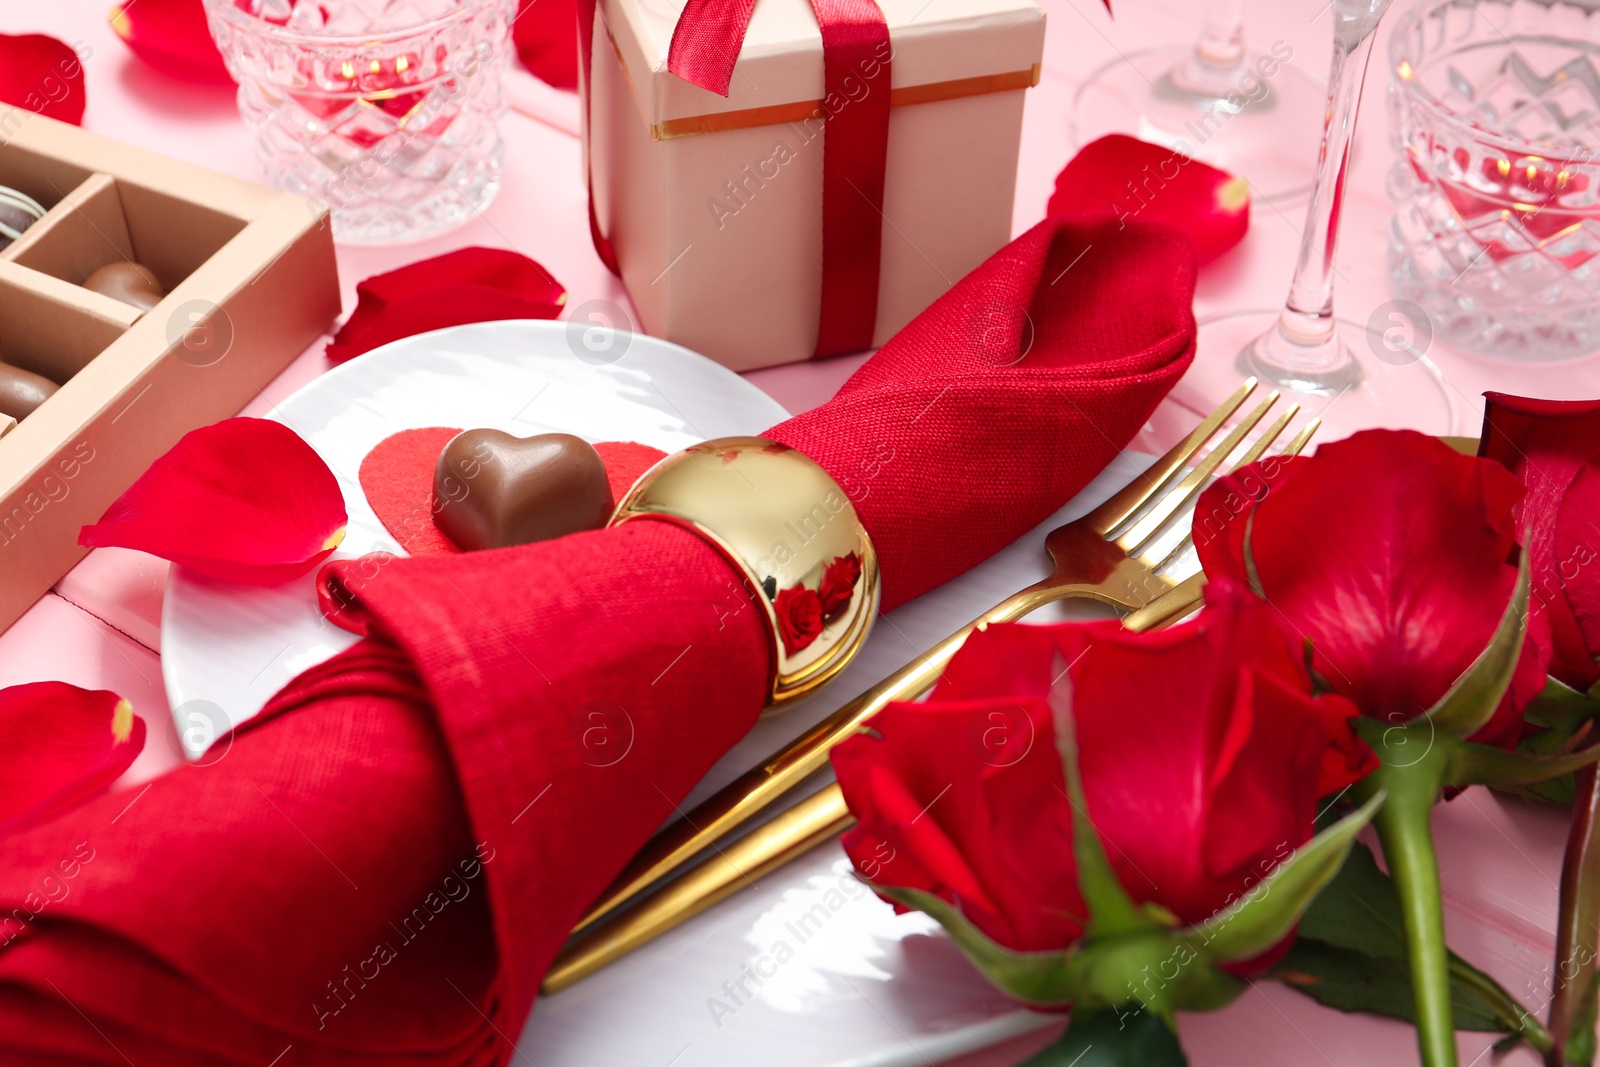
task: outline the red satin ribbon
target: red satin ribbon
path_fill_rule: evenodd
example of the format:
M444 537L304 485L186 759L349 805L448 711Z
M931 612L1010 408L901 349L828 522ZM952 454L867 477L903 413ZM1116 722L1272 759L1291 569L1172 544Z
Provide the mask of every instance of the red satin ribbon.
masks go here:
M824 122L822 282L817 358L870 348L876 319L880 272L889 108L891 47L886 20L874 0L810 0L823 37L824 99L815 116ZM669 52L669 71L689 82L726 97L756 0L689 0L674 30ZM587 125L596 0L579 0L578 15ZM614 274L618 272L614 249L600 228L594 211L591 179L589 203L590 229L598 254Z
M668 70L684 80L725 97L729 94L732 76L755 4L755 0L688 0L675 27L669 49Z
M583 126L586 142L593 134L591 117L592 81L592 56L597 0L577 0L577 15L580 52L579 75L579 89L583 104ZM612 274L620 276L620 266L613 245L600 227L595 210L592 173L590 168L589 151L584 152L584 168L587 196L588 219L592 242L602 262Z
M821 111L824 118L822 292L816 358L870 349L877 314L890 98L890 39L884 15L874 0L811 0L823 37L825 89Z

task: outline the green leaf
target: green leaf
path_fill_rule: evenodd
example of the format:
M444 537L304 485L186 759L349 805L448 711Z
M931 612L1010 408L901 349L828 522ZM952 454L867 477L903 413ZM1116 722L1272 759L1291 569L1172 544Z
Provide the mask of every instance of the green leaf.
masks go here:
M1470 736L1490 720L1509 686L1520 656L1525 635L1530 585L1529 555L1523 551L1516 586L1489 645L1425 717L1443 733L1462 738Z
M1357 842L1337 876L1318 896L1302 919L1296 943L1274 976L1318 1001L1346 1011L1365 1011L1415 1022L1411 982L1401 906L1392 880L1378 866L1370 849ZM1451 951L1448 955L1452 1005L1457 1028L1485 1031L1516 1032L1524 1028L1535 1047L1548 1042L1548 1035L1515 998L1487 974Z
M1098 833L1089 815L1078 760L1070 667L1056 654L1052 669L1057 680L1051 689L1049 700L1070 804L1073 809L1073 849L1079 889L1089 913L1086 930L1087 936L1105 936L1150 930L1154 925L1149 915L1134 903L1110 864Z
M1591 742L1592 721L1600 714L1600 702L1594 695L1581 693L1550 677L1544 691L1524 709L1524 720L1543 729L1532 732L1518 742L1515 751L1525 756L1544 757L1563 755ZM1520 785L1491 781L1492 788L1529 799L1565 805L1573 804L1576 794L1575 783L1571 772Z
M1251 959L1263 952L1287 936L1316 897L1340 872L1357 834L1370 822L1385 798L1381 792L1304 845L1238 901L1190 931L1190 942L1213 959L1228 961Z
M1600 746L1560 755L1544 757L1531 756L1468 742L1455 742L1449 746L1444 780L1448 785L1461 786L1480 784L1503 788L1529 785L1560 777L1600 760Z
M921 890L873 885L875 891L906 906L926 913L939 922L963 952L997 988L1018 1001L1040 1007L1057 1007L1069 1004L1077 998L1076 979L1071 967L1074 952L1019 952L999 945L966 919L956 907L935 895Z
M1529 722L1546 728L1546 732L1535 734L1532 738L1560 737L1564 742L1586 722L1600 715L1600 693L1583 694L1550 676L1545 688L1525 709L1524 716Z
M1273 977L1323 1004L1345 1012L1380 1015L1414 1023L1413 1000L1409 967L1404 959L1382 959L1301 936L1274 971ZM1509 1030L1479 994L1452 982L1453 1017L1458 1030L1502 1032Z
M1074 1012L1068 1028L1059 1040L1025 1062L1021 1067L1187 1067L1188 1062L1174 1031L1164 1020L1136 1005L1125 1005L1088 1013Z

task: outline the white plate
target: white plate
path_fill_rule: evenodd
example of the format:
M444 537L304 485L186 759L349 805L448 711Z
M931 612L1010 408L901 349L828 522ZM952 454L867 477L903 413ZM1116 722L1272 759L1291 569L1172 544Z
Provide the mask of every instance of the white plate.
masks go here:
M656 339L558 322L519 320L461 326L400 340L332 369L285 399L271 416L293 428L320 454L337 476L349 514L349 534L333 558L353 558L382 548L403 555L368 505L357 478L361 459L383 439L404 429L434 426L492 427L522 436L565 431L592 440L636 441L670 452L708 438L759 433L788 416L780 404L739 376L683 348ZM274 588L229 586L174 566L166 586L161 639L163 673L179 736L190 759L199 758L215 737L252 717L293 677L354 643L356 637L324 621L316 605L314 573Z
M924 1067L1050 1023L1054 1017L1019 1010L981 979L931 920L920 914L899 915L855 884L840 850L826 845L588 979L535 1005L514 1061L552 1067ZM361 457L384 437L406 427L492 425L523 435L560 429L593 439L637 440L669 451L708 437L759 432L785 417L780 407L748 382L681 348L636 336L622 361L597 368L573 358L562 323L504 323L456 328L395 343L331 371L286 400L277 413L328 460L344 486L352 523L343 556L392 544L365 503L355 476ZM221 727L253 715L286 680L354 640L319 619L309 578L267 591L220 585L173 568L163 618L163 666L180 733L204 748L207 715L221 715ZM837 682L780 715L765 718L715 766L684 805L691 805L1002 597L1045 575L1044 532L1087 511L1150 461L1131 454L1119 459L1074 501L990 561L881 619L862 652Z

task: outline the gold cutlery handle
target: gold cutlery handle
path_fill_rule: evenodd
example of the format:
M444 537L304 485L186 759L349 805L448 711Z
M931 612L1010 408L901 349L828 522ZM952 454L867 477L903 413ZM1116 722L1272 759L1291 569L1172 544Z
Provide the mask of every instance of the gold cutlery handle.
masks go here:
M548 995L571 985L726 898L812 848L837 836L855 822L836 783L794 806L668 885L608 925L567 945L546 974L541 991Z
M891 702L912 699L929 689L970 632L994 623L1014 621L1056 596L1045 591L1042 583L1014 594L845 705L653 837L573 929L577 934L676 870L758 814L826 764L832 747L856 733L866 721Z

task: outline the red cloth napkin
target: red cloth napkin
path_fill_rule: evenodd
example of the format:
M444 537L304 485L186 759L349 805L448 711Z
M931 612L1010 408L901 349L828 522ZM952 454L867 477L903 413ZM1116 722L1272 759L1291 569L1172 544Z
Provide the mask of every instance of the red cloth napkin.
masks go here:
M358 595L378 634L292 682L212 766L178 769L140 793L116 793L0 845L0 1062L27 1064L504 1064L531 1007L542 975L584 908L760 711L771 665L765 626L733 571L705 542L671 524L642 522L525 547L392 563ZM1147 224L1055 219L1037 226L963 280L862 368L831 402L769 431L823 463L854 497L882 558L887 609L936 586L1027 531L1082 487L1136 432L1191 359L1193 257L1181 235Z

